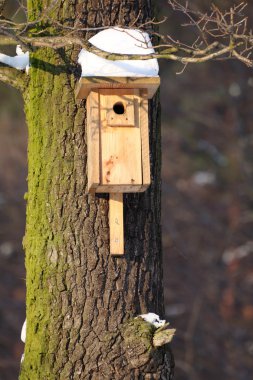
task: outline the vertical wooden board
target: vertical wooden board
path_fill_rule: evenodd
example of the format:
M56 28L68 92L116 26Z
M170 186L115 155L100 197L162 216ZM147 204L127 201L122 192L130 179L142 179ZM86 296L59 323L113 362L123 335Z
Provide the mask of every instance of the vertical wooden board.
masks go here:
M150 173L150 160L149 139L149 130L148 109L148 100L143 98L141 99L140 114L140 122L141 136L142 164L142 172L143 182L142 191L146 190L149 186L151 182Z
M135 116L135 127L130 127L124 126L120 127L114 126L108 126L107 121L107 115L111 108L107 105L112 105L110 95L105 95L101 92L100 97L101 110L100 114L101 120L101 185L141 185L142 183L141 143L141 138L139 122L139 118ZM138 107L134 106L135 112L139 112Z
M110 240L110 255L124 255L124 231L123 208L123 193L111 193L109 200L109 218Z
M99 102L99 96L98 92L91 91L87 99L86 107L87 111L87 139L88 169L88 192L94 192L100 182L100 173L99 164L100 156L99 152L100 148L100 131Z

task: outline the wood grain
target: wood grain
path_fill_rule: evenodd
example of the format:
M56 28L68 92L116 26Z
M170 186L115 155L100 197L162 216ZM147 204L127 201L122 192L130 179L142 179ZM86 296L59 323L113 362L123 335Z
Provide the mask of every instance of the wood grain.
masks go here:
M141 99L140 108L140 120L141 138L142 160L142 178L143 180L142 191L144 191L149 187L151 182L150 173L150 159L149 138L149 130L148 109L148 100L144 98Z
M100 184L103 186L128 185L142 185L142 174L141 151L141 136L139 122L139 118L135 117L135 127L123 126L108 126L107 120L108 112L110 112L110 106L114 102L117 91L117 89L114 94L108 95L104 95L101 89L100 92L100 105L101 145L101 180ZM122 101L125 101L126 96L122 96ZM139 107L134 107L136 113Z
M109 218L110 240L110 255L124 255L124 231L123 208L123 193L115 193L110 195L109 202Z
M95 91L91 91L87 99L87 127L88 163L88 192L94 192L100 183L100 169L99 165L100 159L100 135L99 131L100 127L99 108L99 94Z
M118 89L120 90L100 90L99 93L104 96L104 104L106 104L107 112L107 122L108 126L128 126L135 127L135 117L134 100L134 96L135 90L124 90ZM118 103L122 103L124 110L124 114L118 114L113 110L113 106Z
M91 90L102 88L113 89L121 88L130 89L147 89L147 98L150 99L153 97L160 85L160 79L157 75L157 77L98 77L94 77L84 77L80 78L76 91L76 98L79 99L87 98Z

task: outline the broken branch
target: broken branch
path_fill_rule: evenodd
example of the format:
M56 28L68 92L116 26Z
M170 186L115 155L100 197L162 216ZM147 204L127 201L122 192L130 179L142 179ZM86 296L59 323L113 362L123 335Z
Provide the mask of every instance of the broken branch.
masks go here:
M0 81L14 87L22 92L24 91L28 83L29 77L23 72L8 66L1 64L0 65Z

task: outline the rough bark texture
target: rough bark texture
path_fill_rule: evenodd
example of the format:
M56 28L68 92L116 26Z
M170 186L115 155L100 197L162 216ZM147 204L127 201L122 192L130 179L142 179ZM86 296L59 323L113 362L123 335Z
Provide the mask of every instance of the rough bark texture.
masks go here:
M157 96L151 103L150 126L152 185L144 194L127 194L124 198L125 222L125 255L121 258L109 257L108 195L90 195L86 193L87 180L86 171L87 148L85 131L86 115L84 102L77 104L73 95L78 73L75 63L76 51L71 48L54 52L50 49L39 49L31 56L30 83L25 95L26 113L29 131L28 158L29 163L27 205L27 227L24 242L26 253L27 283L27 338L25 348L25 358L21 369L20 380L119 379L171 379L173 362L168 346L154 350L152 344L153 328L147 323L132 317L151 311L163 315L163 305L160 212L160 133L159 104ZM62 22L73 24L77 14L84 26L114 25L120 22L128 25L141 11L139 21L143 22L152 16L152 6L150 0L101 0L74 1L69 0L62 3L52 15ZM44 9L49 2L30 0L28 6L30 19L36 18L40 9Z

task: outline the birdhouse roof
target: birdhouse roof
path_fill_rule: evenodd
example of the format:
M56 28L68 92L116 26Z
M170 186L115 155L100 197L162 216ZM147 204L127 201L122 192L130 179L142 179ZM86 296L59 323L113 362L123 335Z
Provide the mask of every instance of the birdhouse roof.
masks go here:
M112 90L121 89L136 89L143 90L142 96L150 99L153 97L157 90L160 85L160 76L150 77L118 77L116 76L112 77L94 76L92 77L82 77L79 81L76 90L76 99L82 99L87 98L90 92L91 91L95 91L99 89L114 89Z

